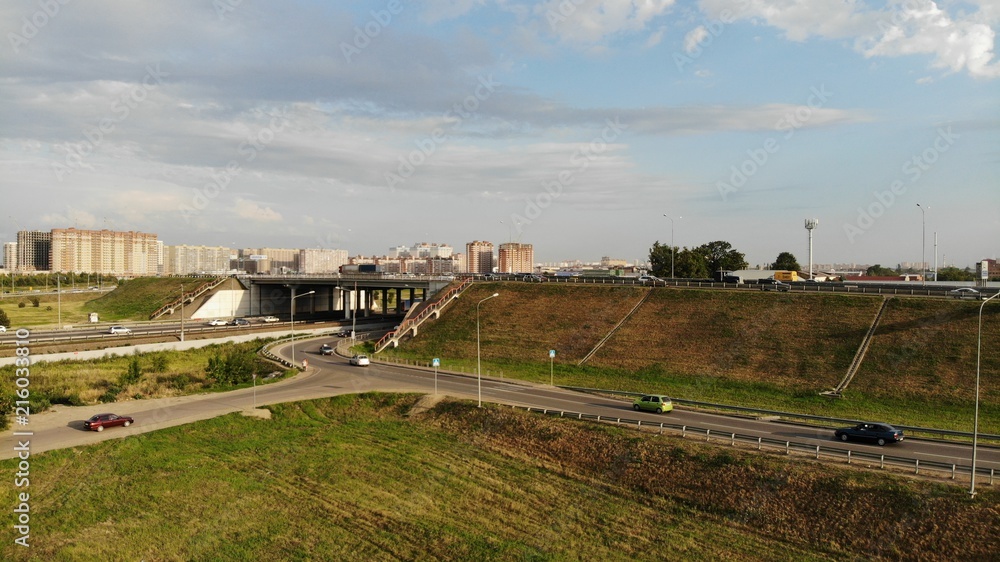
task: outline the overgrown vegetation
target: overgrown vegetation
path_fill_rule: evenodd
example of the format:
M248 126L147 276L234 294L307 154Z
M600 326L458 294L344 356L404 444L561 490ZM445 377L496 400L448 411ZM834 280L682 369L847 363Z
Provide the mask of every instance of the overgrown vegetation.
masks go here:
M36 413L44 411L54 404L79 405L114 402L125 399L157 398L237 388L250 383L253 373L266 374L277 370L274 365L260 358L256 353L268 340L254 340L249 342L213 344L205 347L182 351L160 351L119 356L115 355L89 361L37 362L31 368L31 412ZM0 367L0 429L4 429L9 422L7 415L13 411L14 379L14 366Z
M31 549L5 542L0 551L3 560L109 559L114 560L528 560L986 560L1000 549L1000 513L997 493L985 487L973 502L961 490L866 471L701 444L675 436L644 434L629 430L462 402L442 402L423 415L407 416L418 396L363 394L271 406L275 418L269 421L233 415L88 446L31 456ZM13 485L0 488L0 502L15 506ZM14 473L17 458L0 462L0 471Z

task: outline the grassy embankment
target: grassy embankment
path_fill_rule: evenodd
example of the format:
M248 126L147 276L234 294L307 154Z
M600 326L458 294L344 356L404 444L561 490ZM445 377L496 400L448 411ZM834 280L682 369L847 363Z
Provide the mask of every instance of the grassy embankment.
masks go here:
M0 504L15 506L15 492L30 492L30 550L5 541L0 551L3 560L307 560L663 560L986 560L1000 550L1000 496L987 488L972 502L956 488L783 457L710 446L673 436L638 433L632 430L448 401L420 415L406 416L417 396L366 394L271 406L272 421L231 415L184 426L31 457L31 487L2 487ZM15 473L16 459L0 462L2 472Z
M502 283L475 285L447 308L440 319L422 325L418 336L385 355L421 362L439 356L443 368L474 370L476 361L476 302L496 291L501 295L480 305L482 373L549 383L550 375L548 350L555 349L554 376L555 384L638 392L661 392L682 398L854 419L880 419L894 423L971 431L979 303L923 299L892 299L861 369L841 400L822 397L817 393L835 387L845 373L881 303L880 297L815 293L785 294L659 288L583 367L577 363L641 300L647 288ZM1000 349L984 345L982 358L981 431L1000 434ZM1000 334L1000 309L995 308L984 318L984 341L996 341Z
M89 323L89 313L97 312L102 322L126 321L147 321L150 314L163 305L179 297L182 283L189 291L211 280L207 278L177 277L173 278L139 278L123 282L114 290L103 294L90 291L75 293L64 287L63 294L41 294L7 295L0 300L0 308L6 312L13 328L55 328L59 326L60 308L62 325L85 325ZM40 306L35 307L31 301L37 298ZM25 303L25 307L18 307L19 302Z

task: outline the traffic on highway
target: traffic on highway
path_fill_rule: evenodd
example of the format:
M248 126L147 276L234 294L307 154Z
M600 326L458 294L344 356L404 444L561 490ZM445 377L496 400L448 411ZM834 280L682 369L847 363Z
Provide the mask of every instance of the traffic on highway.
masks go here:
M439 393L470 400L482 395L482 401L536 410L555 415L640 427L730 445L738 443L774 451L803 453L827 459L851 459L851 452L879 465L878 460L926 471L969 471L971 452L969 443L940 439L916 438L910 436L889 448L880 446L877 440L842 440L835 432L842 424L799 423L774 417L714 413L678 404L675 399L669 408L658 407L647 412L633 410L636 396L620 397L515 381L370 361L362 370L350 356L324 352L324 346L335 348L342 340L333 335L296 342L296 352L307 359L309 368L298 376L271 384L224 393L116 403L116 415L129 417L135 422L110 432L87 431L84 421L107 410L107 405L86 406L35 415L33 444L40 451L81 445L206 419L262 405L373 391ZM1000 448L980 445L977 473L991 479L994 471L1000 469ZM282 357L291 357L290 342L272 350ZM3 449L8 458L13 450L12 437L6 434Z

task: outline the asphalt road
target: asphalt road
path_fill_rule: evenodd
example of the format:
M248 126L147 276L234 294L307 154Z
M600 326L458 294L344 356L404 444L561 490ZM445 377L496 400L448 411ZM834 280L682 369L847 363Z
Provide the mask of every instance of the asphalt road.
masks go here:
M31 453L89 444L202 420L263 405L372 391L434 393L435 377L432 371L376 363L368 367L351 367L345 357L319 355L318 348L323 343L336 344L337 338L305 340L296 344L297 359L308 358L310 370L290 379L231 392L78 407L58 406L47 412L31 415L27 426L15 426L0 438L0 458L14 458L17 444L28 439ZM762 419L723 415L681 408L667 414L633 412L629 401L560 389L551 386L484 377L481 382L482 401L489 403L499 403L642 421L651 424L666 422L709 430L719 438L730 433L795 442L830 450L862 452L968 466L971 458L971 445L913 439L883 447L859 443L834 441L832 430ZM481 389L475 376L438 372L436 383L437 393L459 398L477 400ZM133 416L136 423L127 428L110 428L100 433L83 430L83 420L106 411ZM977 462L979 469L1000 469L1000 448L979 446ZM289 350L286 345L274 351L288 358ZM15 435L27 431L32 435Z

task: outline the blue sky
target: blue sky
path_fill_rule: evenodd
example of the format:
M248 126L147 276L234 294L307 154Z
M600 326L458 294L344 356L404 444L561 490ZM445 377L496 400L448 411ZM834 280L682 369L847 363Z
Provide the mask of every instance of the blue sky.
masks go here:
M933 235L937 232L939 263L963 267L997 256L1000 236L1000 61L997 52L1000 6L994 0L869 2L837 0L561 1L461 0L348 2L233 0L186 0L153 4L106 0L87 2L6 1L0 9L6 43L0 53L2 112L0 163L5 203L0 237L9 242L18 228L113 228L155 232L168 244L339 248L355 254L384 254L389 247L423 241L463 246L472 239L534 243L538 261L646 258L653 241L671 242L671 218L679 247L726 239L754 264L770 262L783 250L807 260L806 218L819 218L814 240L814 262L901 263L933 260Z

